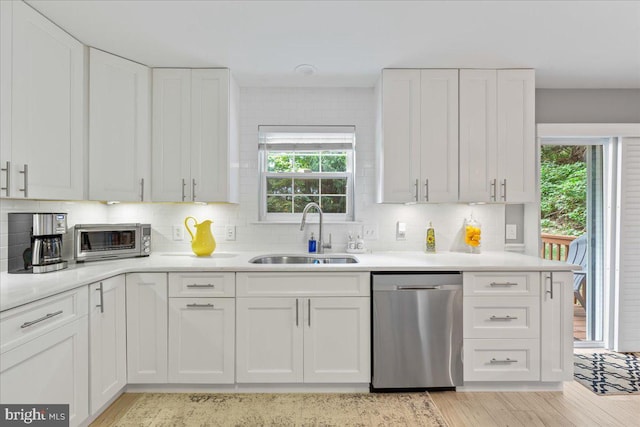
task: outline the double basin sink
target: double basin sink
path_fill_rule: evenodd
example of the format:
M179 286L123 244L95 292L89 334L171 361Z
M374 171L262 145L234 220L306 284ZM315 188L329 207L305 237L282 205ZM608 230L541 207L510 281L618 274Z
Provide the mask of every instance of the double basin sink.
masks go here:
M252 258L249 262L255 264L352 264L360 262L356 257L348 255L263 255Z

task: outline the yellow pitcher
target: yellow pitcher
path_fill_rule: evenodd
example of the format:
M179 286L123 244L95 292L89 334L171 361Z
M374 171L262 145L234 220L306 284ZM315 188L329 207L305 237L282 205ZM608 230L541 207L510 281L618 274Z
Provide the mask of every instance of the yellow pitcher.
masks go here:
M200 223L193 217L190 216L185 219L184 224L192 238L191 244L192 246L192 251L198 256L208 256L216 249L216 242L210 227L213 221L209 220L205 220ZM193 220L196 230L195 237L188 224L188 220Z

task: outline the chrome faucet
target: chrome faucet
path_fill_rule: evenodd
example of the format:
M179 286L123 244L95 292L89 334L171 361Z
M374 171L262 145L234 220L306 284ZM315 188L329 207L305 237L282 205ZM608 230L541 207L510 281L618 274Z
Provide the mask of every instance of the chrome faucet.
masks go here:
M310 202L304 207L300 228L302 232L306 223L306 216L310 208L314 208L318 211L319 215L319 234L317 248L317 253L321 254L324 253L324 249L331 249L331 234L329 234L329 242L325 245L323 238L323 212L319 205L314 202Z

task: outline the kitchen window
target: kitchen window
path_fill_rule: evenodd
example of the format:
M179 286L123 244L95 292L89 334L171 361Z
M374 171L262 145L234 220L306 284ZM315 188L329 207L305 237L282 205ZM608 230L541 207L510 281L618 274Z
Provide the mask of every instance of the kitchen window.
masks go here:
M259 126L260 211L260 221L299 221L304 207L311 202L319 204L325 215L325 220L342 221L353 221L353 202L355 151L355 126Z

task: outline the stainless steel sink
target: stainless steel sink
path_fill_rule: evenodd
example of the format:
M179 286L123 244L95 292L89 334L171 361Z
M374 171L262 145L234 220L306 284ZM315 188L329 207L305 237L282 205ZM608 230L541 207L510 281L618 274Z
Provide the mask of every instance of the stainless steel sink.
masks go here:
M351 264L360 262L356 257L348 255L320 255L316 256L310 255L265 255L252 258L249 262L256 264Z

